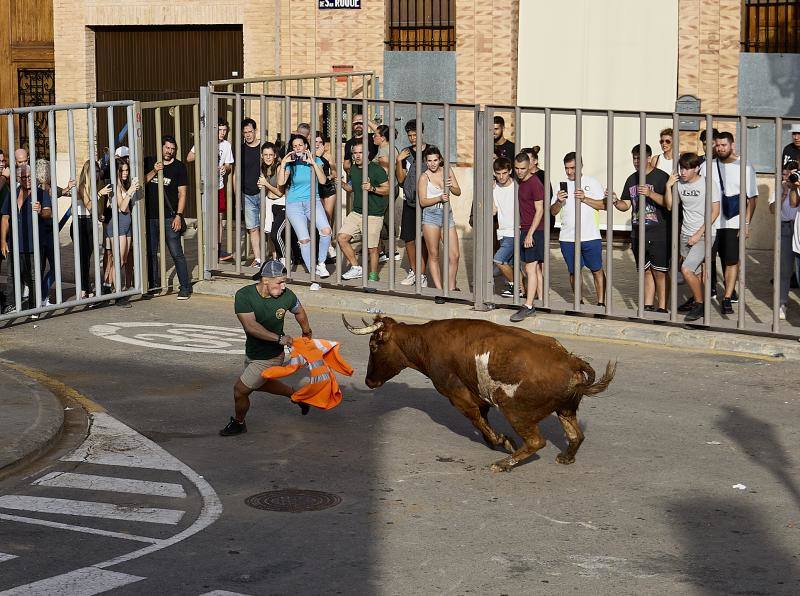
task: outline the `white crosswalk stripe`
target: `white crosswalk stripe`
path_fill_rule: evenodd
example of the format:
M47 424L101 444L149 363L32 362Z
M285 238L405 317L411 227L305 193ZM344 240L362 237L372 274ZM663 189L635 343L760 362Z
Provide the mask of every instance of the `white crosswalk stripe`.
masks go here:
M139 581L146 578L90 567L81 569L17 587L0 593L0 596L45 596L79 594L83 596L89 596L107 591Z
M45 513L102 518L162 524L177 524L182 518L184 511L178 510L146 507L121 506L110 503L18 495L7 495L0 497L0 508Z
M198 596L249 596L249 595L241 593L222 590L215 590L213 591L204 593Z
M0 563L6 561L13 559L18 557L15 555L0 552Z
M163 482L156 482L123 478L64 472L53 472L32 482L33 485L99 491L104 491L156 496L185 498L186 494L183 485Z

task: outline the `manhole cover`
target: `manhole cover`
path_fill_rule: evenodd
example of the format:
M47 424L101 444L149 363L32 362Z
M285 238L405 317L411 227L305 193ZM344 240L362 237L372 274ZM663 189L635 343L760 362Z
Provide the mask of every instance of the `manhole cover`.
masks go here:
M335 494L313 490L285 489L256 494L247 498L244 502L249 506L259 509L273 511L298 513L308 511L318 511L338 505L342 499Z

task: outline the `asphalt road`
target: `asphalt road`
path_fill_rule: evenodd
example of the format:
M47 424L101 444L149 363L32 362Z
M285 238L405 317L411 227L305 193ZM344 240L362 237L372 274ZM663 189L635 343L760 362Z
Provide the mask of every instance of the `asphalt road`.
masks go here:
M116 589L113 594L204 594L218 590L242 594L800 594L800 473L797 448L800 425L796 364L565 338L561 341L601 370L609 358L620 361L616 378L606 395L585 399L578 415L587 437L573 466L557 465L554 457L566 443L557 420L551 417L541 427L548 444L537 456L507 474L492 474L487 467L504 454L489 450L467 421L416 372L405 371L374 393L363 384L369 350L366 338L348 335L336 313L310 312L316 337L341 341L356 376L342 380L345 401L333 410L300 416L298 408L279 398L255 397L246 435L224 438L217 434L232 413L231 389L244 357L229 351L243 349L230 299L196 296L184 303L168 297L135 303L134 309L100 308L0 330L0 356L42 370L102 405L110 416L148 438L211 485L223 507L218 519L197 533L160 551L109 567L109 572L139 578ZM0 591L109 559L139 546L121 545L114 536L87 534L0 519ZM200 515L203 499L194 484L168 470L143 467L129 473L83 459L77 473L133 477L185 489L181 521L151 533L160 537L179 531ZM289 487L322 491L341 497L341 503L323 511L294 513L262 511L244 504L250 495ZM63 521L59 514L14 512L2 507L21 494L75 498L75 488L30 487L35 478L67 469L64 462L42 462L42 472L0 483L0 512ZM115 501L123 507L175 508L164 494ZM119 533L143 534L146 523L132 518ZM496 410L489 417L495 428L511 432ZM107 492L88 491L90 501L112 501ZM231 328L200 331L191 324Z

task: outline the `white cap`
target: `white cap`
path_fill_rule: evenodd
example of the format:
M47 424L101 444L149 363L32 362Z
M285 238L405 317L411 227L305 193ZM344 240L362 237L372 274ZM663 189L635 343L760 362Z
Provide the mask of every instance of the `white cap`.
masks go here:
M800 133L800 124L792 124L790 129L790 133L792 134L796 133Z
M126 146L121 146L116 149L115 153L115 157L128 157L130 153L129 148Z

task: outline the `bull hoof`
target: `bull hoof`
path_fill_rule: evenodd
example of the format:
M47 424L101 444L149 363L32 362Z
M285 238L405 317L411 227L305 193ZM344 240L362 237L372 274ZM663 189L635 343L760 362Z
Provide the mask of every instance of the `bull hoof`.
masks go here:
M559 453L556 458L557 463L564 465L569 465L575 462L575 456L569 456L563 453Z
M517 460L513 458L507 458L498 461L491 465L490 470L493 472L508 472L517 464Z

